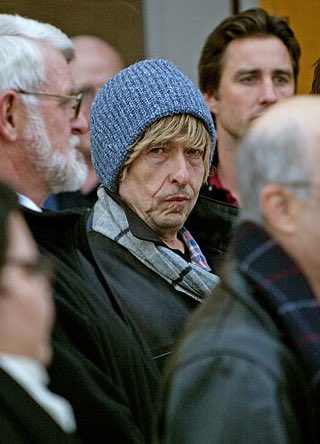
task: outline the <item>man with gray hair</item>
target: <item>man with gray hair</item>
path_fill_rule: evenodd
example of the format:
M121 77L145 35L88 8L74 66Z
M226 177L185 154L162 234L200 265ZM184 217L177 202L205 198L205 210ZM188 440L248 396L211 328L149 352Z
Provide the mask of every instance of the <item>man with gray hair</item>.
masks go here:
M89 263L79 251L74 241L74 230L80 215L74 213L66 214L41 212L41 206L49 193L79 188L86 176L86 166L82 155L75 149L79 136L88 130L87 121L80 108L81 97L76 94L69 65L74 55L74 48L70 39L61 31L53 26L15 15L0 14L0 178L11 185L19 195L24 207L24 215L42 253L51 258L55 266L54 296L57 315L53 333L54 354L49 370L50 388L70 401L74 409L78 433L82 442L93 443L107 441L114 443L135 443L150 442L151 425L158 378L158 371L146 353L141 353L140 345L134 340L121 315L114 309L107 290L101 284Z
M69 65L74 56L73 44L62 31L48 24L42 29L33 22L20 17L3 14L0 17L0 57L1 61L0 84L1 91L0 100L0 108L5 111L0 141L0 178L12 186L21 196L21 200L34 208L41 207L45 199L52 192L77 190L86 181L87 169L83 156L77 149L80 135L89 129L84 115L80 112L81 96L76 94Z
M237 173L241 203L240 224L235 233L227 259L222 269L221 282L189 323L167 371L161 418L158 429L159 442L177 444L238 443L319 443L320 385L320 254L320 232L319 228L320 208L320 175L318 166L320 161L320 98L301 96L283 100L265 112L261 118L254 122L239 145L237 163Z

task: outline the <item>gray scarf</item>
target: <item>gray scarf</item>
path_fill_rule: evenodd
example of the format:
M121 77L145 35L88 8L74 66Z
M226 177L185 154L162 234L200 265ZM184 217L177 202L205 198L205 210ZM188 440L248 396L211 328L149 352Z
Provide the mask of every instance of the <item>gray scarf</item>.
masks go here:
M131 233L125 213L122 207L110 197L101 186L98 191L98 200L94 207L92 225L94 230L113 240L127 249L146 266L166 280L178 291L185 293L200 302L217 283L219 279L217 276L196 265L185 260L169 248L162 245L155 245L153 242L139 239Z

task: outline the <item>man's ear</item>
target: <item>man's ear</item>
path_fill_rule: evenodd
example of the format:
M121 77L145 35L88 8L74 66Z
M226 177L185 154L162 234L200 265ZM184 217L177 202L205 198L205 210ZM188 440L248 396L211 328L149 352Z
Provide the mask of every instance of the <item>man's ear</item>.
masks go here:
M264 186L260 194L260 205L268 227L274 232L276 231L288 235L292 234L296 228L296 220L295 216L296 204L296 200L291 192L284 186L276 184L269 184Z
M213 114L217 114L217 104L218 100L216 94L212 93L203 93L203 96L210 110Z
M0 94L0 131L1 137L7 141L14 141L18 138L17 131L17 125L19 116L20 102L16 94L12 91L6 91Z

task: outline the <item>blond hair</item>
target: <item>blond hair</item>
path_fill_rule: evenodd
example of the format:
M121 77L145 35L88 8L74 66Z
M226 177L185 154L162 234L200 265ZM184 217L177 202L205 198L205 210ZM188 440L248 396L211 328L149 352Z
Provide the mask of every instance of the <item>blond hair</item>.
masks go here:
M210 167L210 158L212 142L208 131L202 121L190 114L180 114L178 115L164 117L158 120L149 126L136 141L132 147L131 154L124 164L119 177L119 182L124 180L128 169L131 163L144 151L151 145L157 144L164 145L172 141L194 148L204 148L203 160L204 166L204 176L203 181L207 181Z

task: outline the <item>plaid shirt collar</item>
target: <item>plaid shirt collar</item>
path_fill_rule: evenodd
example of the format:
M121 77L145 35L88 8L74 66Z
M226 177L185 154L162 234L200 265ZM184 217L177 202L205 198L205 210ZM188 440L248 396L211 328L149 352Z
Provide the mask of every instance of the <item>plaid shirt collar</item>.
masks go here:
M211 271L211 269L207 262L205 257L201 251L200 248L197 243L188 230L184 227L183 226L179 232L188 250L190 256L190 260L191 262L208 271Z
M245 276L248 281L252 282L257 290L257 299L267 310L272 318L277 322L288 341L289 345L297 355L300 362L304 368L312 386L316 388L320 396L320 305L313 292L305 276L295 262L275 240L270 237L268 233L254 223L246 222L240 225L234 237L233 250L238 261L239 271Z

